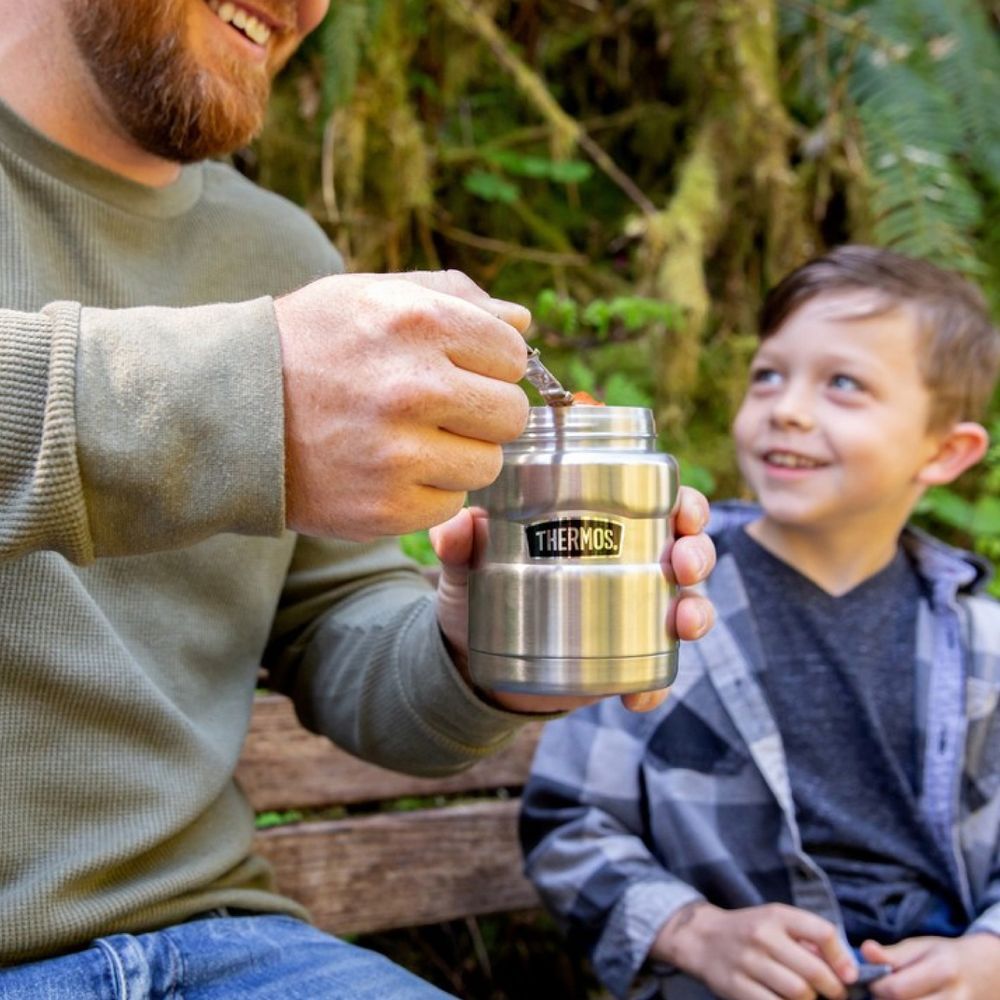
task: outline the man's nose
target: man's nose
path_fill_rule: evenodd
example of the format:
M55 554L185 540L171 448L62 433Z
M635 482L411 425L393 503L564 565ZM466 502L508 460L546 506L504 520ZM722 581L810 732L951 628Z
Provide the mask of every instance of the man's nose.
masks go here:
M814 402L812 394L806 386L792 382L788 382L781 393L773 402L770 415L771 422L775 427L786 428L811 429L814 423Z

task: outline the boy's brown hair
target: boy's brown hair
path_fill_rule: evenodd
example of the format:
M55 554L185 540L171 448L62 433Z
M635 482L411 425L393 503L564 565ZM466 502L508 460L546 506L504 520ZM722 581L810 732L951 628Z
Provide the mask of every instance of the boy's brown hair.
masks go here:
M828 293L866 289L879 293L880 302L874 314L910 306L916 319L920 350L919 368L932 398L930 422L932 430L940 430L958 421L980 419L990 400L1000 367L1000 331L992 324L984 298L977 288L961 276L926 261L873 246L844 245L813 259L791 272L769 292L763 305L759 330L762 341L771 335L806 301Z

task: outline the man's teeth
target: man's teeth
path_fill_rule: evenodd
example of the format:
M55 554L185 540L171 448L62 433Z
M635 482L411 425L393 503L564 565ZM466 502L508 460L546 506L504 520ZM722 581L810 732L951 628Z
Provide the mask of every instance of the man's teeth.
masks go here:
M768 452L765 457L766 461L771 464L789 468L815 468L820 467L822 463L808 458L791 453L783 452Z
M217 0L208 0L208 5L217 15L224 22L232 25L243 32L248 38L257 44L262 46L266 44L272 33L270 28L253 15L228 0L221 2Z

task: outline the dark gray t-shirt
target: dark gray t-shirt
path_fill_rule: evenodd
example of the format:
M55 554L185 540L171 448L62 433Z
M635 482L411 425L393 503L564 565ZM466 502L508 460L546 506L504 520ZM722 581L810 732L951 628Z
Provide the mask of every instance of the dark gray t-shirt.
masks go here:
M843 910L848 937L856 944L870 935L886 943L919 933L948 933L961 907L949 876L946 858L924 826L919 813L914 674L917 610L922 583L901 548L888 566L844 595L832 596L758 544L740 527L720 540L737 558L760 636L766 668L759 678L782 736L803 847L827 871Z

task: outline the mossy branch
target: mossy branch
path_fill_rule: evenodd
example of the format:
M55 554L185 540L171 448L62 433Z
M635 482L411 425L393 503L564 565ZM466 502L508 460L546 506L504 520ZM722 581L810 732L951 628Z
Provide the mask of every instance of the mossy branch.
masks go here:
M587 133L579 122L565 112L553 96L542 78L517 55L513 46L491 17L470 0L436 0L441 12L456 25L480 39L493 53L497 61L509 74L519 92L531 103L547 122L551 130L553 154L557 159L565 159L579 146L604 173L647 215L656 211L655 206L630 178L617 166L609 155Z

